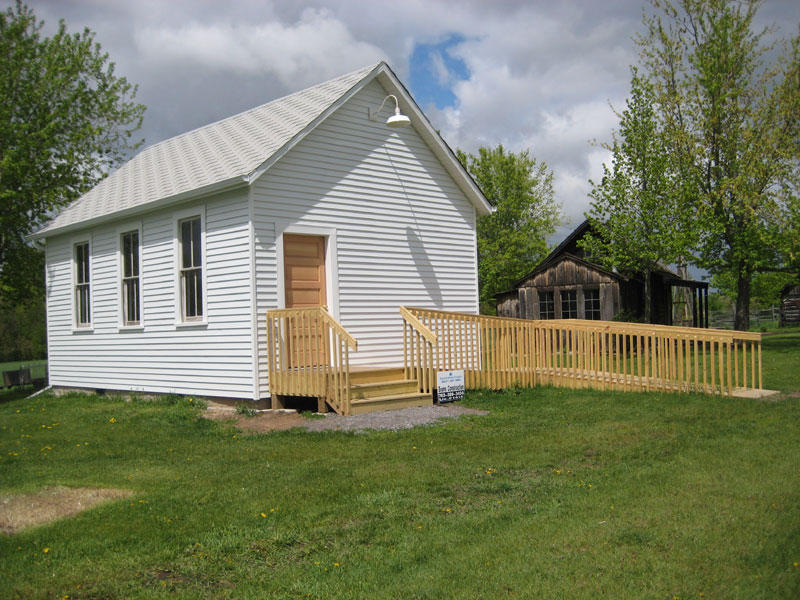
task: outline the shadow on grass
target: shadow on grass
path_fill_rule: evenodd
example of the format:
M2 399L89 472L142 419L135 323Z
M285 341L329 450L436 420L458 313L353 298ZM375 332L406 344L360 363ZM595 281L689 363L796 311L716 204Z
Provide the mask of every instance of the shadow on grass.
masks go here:
M30 385L20 386L0 390L0 404L2 404L26 398L32 394L35 390L34 386Z
M774 352L800 355L800 331L787 333L782 332L778 334L763 337L762 342L763 347L769 351Z

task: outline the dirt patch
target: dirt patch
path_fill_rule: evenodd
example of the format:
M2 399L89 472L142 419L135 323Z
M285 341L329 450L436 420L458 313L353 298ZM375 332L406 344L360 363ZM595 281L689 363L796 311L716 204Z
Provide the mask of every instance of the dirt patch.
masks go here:
M44 524L75 515L83 511L107 502L132 495L133 491L121 489L87 488L70 488L60 487L46 488L31 494L0 494L0 532L4 534L12 534L27 528Z
M470 414L485 415L489 412L469 408L456 404L439 404L428 406L375 412L345 417L330 412L313 419L308 419L292 411L263 411L251 416L238 413L234 409L214 407L203 412L203 417L214 420L225 421L234 421L234 426L246 433L262 433L299 427L312 431L338 430L342 431L397 430L432 424L445 419L451 419Z
M234 410L217 409L217 410L210 409L203 412L203 418L219 421L234 421L235 428L248 433L263 433L286 430L295 427L303 427L309 421L295 412L287 412L271 411L259 412L251 416L238 413Z

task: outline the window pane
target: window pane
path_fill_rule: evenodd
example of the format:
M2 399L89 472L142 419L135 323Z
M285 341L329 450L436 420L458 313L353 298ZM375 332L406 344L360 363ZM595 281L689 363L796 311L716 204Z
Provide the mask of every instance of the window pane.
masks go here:
M192 266L199 267L202 265L201 250L201 235L200 218L192 219Z
M554 310L554 291L544 291L539 293L539 299L540 319L552 319L555 317Z
M195 318L202 317L203 313L202 308L202 269L193 269L182 272L182 290L184 297L184 318Z
M184 221L180 223L181 235L181 256L182 254L181 265L182 268L191 268L191 258L192 254L191 250L192 232L191 221Z
M601 318L600 303L599 290L595 289L593 290L584 290L584 295L585 303L584 301L585 318L591 320L600 320Z
M566 319L577 319L577 290L572 290L570 291L561 291L561 318Z

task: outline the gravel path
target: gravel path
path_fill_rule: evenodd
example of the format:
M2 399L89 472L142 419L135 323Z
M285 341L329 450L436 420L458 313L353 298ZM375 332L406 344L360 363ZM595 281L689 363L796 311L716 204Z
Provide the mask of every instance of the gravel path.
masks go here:
M428 406L375 412L345 417L332 413L327 413L324 418L309 420L306 427L309 431L339 430L343 431L380 430L396 430L412 428L416 426L432 424L444 419L454 419L466 414L487 415L488 412L448 403Z

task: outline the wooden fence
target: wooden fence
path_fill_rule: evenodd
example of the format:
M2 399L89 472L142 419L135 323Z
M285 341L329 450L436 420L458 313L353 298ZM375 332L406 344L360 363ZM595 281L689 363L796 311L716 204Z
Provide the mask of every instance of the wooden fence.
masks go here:
M431 379L437 371L464 370L466 389L488 388L500 389L517 385L526 387L540 384L607 389L713 393L731 395L736 389L762 389L761 360L761 334L721 330L578 320L528 320L493 317L405 307L402 311L406 329L404 359L407 372L428 373Z

